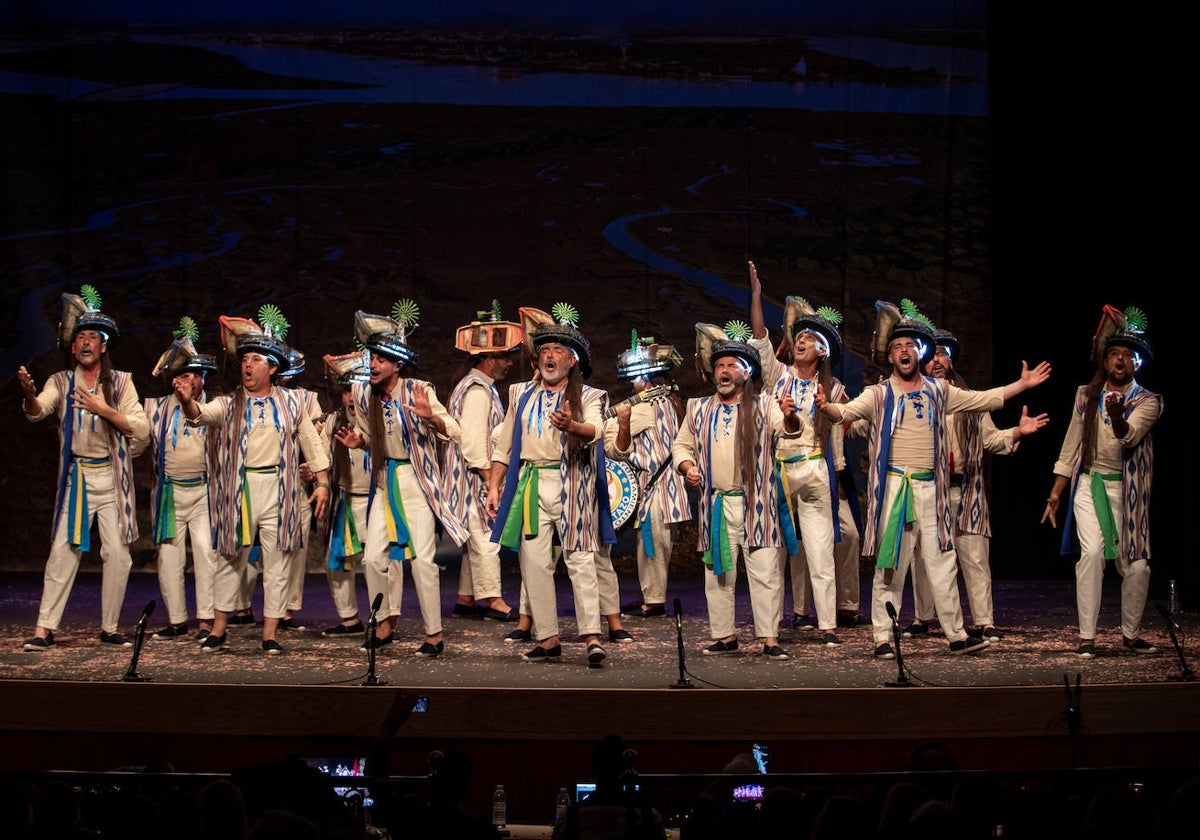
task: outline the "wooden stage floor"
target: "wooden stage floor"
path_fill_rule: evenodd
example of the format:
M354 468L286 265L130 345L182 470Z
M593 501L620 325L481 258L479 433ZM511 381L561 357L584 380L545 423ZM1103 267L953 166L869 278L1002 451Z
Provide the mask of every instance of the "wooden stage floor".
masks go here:
M996 618L1006 637L978 655L952 656L941 634L901 643L909 686L899 686L898 663L873 659L870 625L838 630L842 646L826 649L815 632L781 629L781 642L792 658L773 662L757 654L743 578L738 602L740 656L708 657L698 652L709 641L701 577L674 575L670 595L682 601L683 687L675 619L627 619L633 644L606 644L610 656L602 669L588 669L574 631L567 580L559 579L564 649L561 663L530 664L519 657L529 647L501 641L513 625L478 619L446 618L446 654L430 661L412 655L421 638L414 595L406 588L399 641L377 653L375 676L383 685L366 685L369 664L359 639L326 639L318 632L335 621L323 575L309 574L301 617L309 629L281 634L285 655L270 657L260 652L258 627L232 629L227 651L202 655L194 639L144 642L136 669L146 682L125 681L133 650L102 645L97 640L99 575L81 571L56 648L44 653L23 652L40 598L40 574L0 574L0 744L9 770L97 770L162 762L190 772L227 772L238 765L290 755L364 755L392 704L420 694L430 697L429 712L411 716L390 748L396 773L422 773L430 749L462 746L487 765L530 768L514 783L553 790L567 777L587 778L591 742L609 732L618 733L637 749L643 773L715 773L754 740L771 744L775 771L783 773L864 773L901 770L915 744L934 739L951 746L962 769L1190 766L1200 757L1200 685L1179 677L1195 658L1194 615L1179 615L1182 661L1173 648L1164 621L1150 604L1143 633L1160 652L1141 656L1121 650L1115 580L1105 592L1097 659L1077 659L1072 584L1068 581L996 581ZM128 632L148 601L160 599L154 574L132 575L121 629ZM443 576L444 615L450 615L456 574ZM167 622L160 608L148 623L151 631ZM901 610L902 625L912 616L907 604ZM517 591L506 575L505 593Z

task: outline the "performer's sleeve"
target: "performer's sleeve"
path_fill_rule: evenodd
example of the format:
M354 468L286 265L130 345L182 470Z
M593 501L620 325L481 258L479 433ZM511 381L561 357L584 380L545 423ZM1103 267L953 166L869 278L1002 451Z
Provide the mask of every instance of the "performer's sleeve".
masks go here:
M330 469L330 453L326 440L317 430L310 417L305 413L300 419L297 429L300 446L309 469L314 473Z
M502 463L506 466L510 463L517 395L515 388L510 388L508 405L503 422L493 431L492 438L493 448L492 461Z
M1124 448L1136 447L1151 430L1161 413L1162 407L1162 396L1155 395L1151 398L1144 399L1132 410L1127 418L1129 429L1120 442Z
M437 432L433 423L427 424L440 439L457 442L461 441L461 432L458 422L451 417L445 407L440 401L433 386L426 383L422 383L417 386L425 388L431 408L435 416L439 417L443 422L445 427L444 433Z
M981 415L981 416L981 436L983 447L986 451L995 454L1012 454L1019 448L1019 440L1013 441L1013 427L998 430L989 412Z
M1080 449L1082 444L1083 418L1073 403L1071 411L1071 417L1058 458L1053 468L1053 473L1070 479L1074 472L1074 466L1080 455Z
M697 462L695 434L691 422L691 404L689 400L686 416L681 422L672 447L673 468L678 471L681 464L686 461Z
M63 397L58 386L58 377L51 376L46 382L42 390L35 398L39 408L35 414L26 414L27 419L32 422L40 421L55 412L61 403Z
M485 470L490 467L491 430L487 427L492 405L491 397L484 385L471 385L464 395L459 423L461 434L460 447L465 465L468 469Z

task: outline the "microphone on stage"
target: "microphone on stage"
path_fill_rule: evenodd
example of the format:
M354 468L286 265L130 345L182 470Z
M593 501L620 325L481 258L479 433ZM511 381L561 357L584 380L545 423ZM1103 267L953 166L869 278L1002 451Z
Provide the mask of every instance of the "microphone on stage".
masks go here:
M127 682L145 682L150 680L138 673L137 667L144 641L148 620L156 606L156 601L151 599L145 607L135 625L132 655L130 663L126 673L122 679Z
M885 601L885 607L888 615L892 622L894 651L898 670L897 681L884 684L889 687L906 687L912 685L907 676L904 667L900 641L901 635L896 608L891 601Z
M150 616L153 612L156 606L156 601L152 599L147 604L137 622L136 626L144 628L146 625Z
M368 654L368 671L366 679L361 685L386 685L386 681L379 680L376 675L376 640L378 623L377 614L382 605L384 592L380 591L374 598L365 631L365 644Z
M1177 631L1181 629L1177 622L1173 618L1170 612L1162 602L1155 602L1155 606L1157 610L1162 616L1170 629Z
M384 594L381 590L376 596L372 604L371 611L371 618L374 618L376 614L381 607Z
M668 686L674 688L691 688L695 686L686 677L685 655L682 628L682 605L679 598L675 598L673 604L674 617L677 635L678 681Z

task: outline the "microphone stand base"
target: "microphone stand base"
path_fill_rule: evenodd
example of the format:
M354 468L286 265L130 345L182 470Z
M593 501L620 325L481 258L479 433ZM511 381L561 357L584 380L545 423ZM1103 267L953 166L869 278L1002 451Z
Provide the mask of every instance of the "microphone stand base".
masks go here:
M376 678L373 674L362 683L359 685L366 686L382 686L387 685L387 681Z
M127 673L121 680L125 682L147 682L151 681L151 678L143 676L137 673Z
M1188 670L1181 674L1177 675L1168 675L1168 681L1196 681L1196 676L1192 671Z
M677 682L669 685L668 688L683 688L690 689L695 687L691 681L686 679L682 679Z
M884 686L889 688L906 687L913 687L916 685L907 679L902 681L893 681L885 682Z

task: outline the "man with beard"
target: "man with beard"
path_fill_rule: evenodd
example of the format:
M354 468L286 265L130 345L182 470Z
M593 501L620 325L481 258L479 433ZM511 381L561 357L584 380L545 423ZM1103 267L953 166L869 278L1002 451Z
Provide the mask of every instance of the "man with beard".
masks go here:
M784 550L779 517L778 484L773 475L776 446L785 434L796 436L803 428L790 393L777 400L769 389L760 392L761 366L758 352L746 342L750 329L741 322L730 322L723 330L710 324L697 324L697 359L703 374L714 382L716 393L708 397L688 399L684 418L671 450L674 466L689 486L699 490L699 534L697 550L703 553L702 561L708 568L704 576L712 643L701 650L704 655L732 655L740 650L735 627L735 598L739 552L745 565L756 636L763 641L762 655L773 660L786 660L789 656L778 643L778 629L783 600L781 554Z
M784 354L792 363L786 367L778 362L765 325L761 301L761 284L754 262L749 263L751 288L750 320L753 333L750 343L763 359L763 377L778 399L788 395L806 422L800 437L781 439L776 455L776 471L788 515L780 520L787 550L781 562L790 567L793 598L793 627L812 627L806 620L810 583L822 644L832 648L841 644L835 632L838 624L838 597L835 546L842 541L837 472L845 467L842 427L817 414L813 400L818 383L833 402L846 402L846 389L831 371L842 355L841 314L827 306L815 311L805 298L790 296L785 301ZM854 581L857 589L858 571L855 557Z
M208 462L214 450L215 436L208 436L206 428L189 425L174 394L145 400L145 411L150 423L154 479L151 490L151 520L157 552L157 574L169 624L152 634L154 639L178 639L188 636L185 579L188 543L190 534L197 616L201 641L211 633L214 619L214 588L217 560L212 544L208 472ZM160 358L151 375L168 377L173 390L177 382L184 386L194 401L204 403L206 375L217 370L216 356L197 353L193 343L200 333L193 319L184 316L171 346Z
M605 392L583 385L582 379L591 375L590 345L575 326L579 313L567 303L557 303L550 314L526 306L520 309L529 356L536 361L537 375L533 381L510 385L507 412L497 434L485 510L495 521L491 539L518 552L523 584L528 600L536 646L522 657L529 662L548 662L562 658L554 577L557 562L552 541L556 531L573 591L578 635L584 639L588 666L601 667L607 654L600 642L600 602L596 555L600 546L615 543L608 500L602 441Z
M328 452L305 410L300 394L277 385L273 378L288 365L287 345L276 334L284 329L282 315L273 306L259 311L262 326L248 319L220 316L222 343L229 355L239 358L242 385L231 395L222 395L202 404L193 399L190 389L177 380L174 393L190 423L218 428L218 438L215 462L210 465L210 480L215 482L211 525L216 549L226 561L218 564L215 587L215 615L211 634L200 643L202 652L214 652L225 645L229 614L237 608L244 577L244 566L254 555L261 565L264 592L262 650L271 656L284 652L276 637L280 621L285 617L290 589L289 554L305 544L300 505L311 504L318 519L325 513L331 495L328 480ZM311 496L303 494L298 465L305 460L317 480Z
M470 368L457 382L447 402L448 414L458 422L461 430L460 442L449 442L444 452L443 473L445 499L466 524L471 535L463 548L455 615L474 616L504 622L518 621L519 613L506 602L501 593L501 566L499 545L491 540L492 523L488 521L484 507L492 464L492 431L503 421L504 411L496 384L507 377L514 363L513 353L522 347L524 337L520 323L502 321L498 299L494 300L490 312L480 312L478 320L458 329L455 346L470 360Z
M900 310L890 302L876 301L877 324L874 346L877 357L884 354L893 371L888 380L868 387L851 401L840 405L830 402L818 386L816 408L837 423L869 420L868 513L863 541L864 553L877 557L872 589L872 621L876 658L890 659L896 656L889 642L896 605L901 603L903 584L915 552L920 550L928 575L936 611L953 654L976 652L990 644L986 639L970 638L964 630L953 547L947 414L998 409L1006 400L1047 380L1051 367L1044 361L1032 370L1023 361L1021 378L1005 386L976 393L957 388L945 380L922 377L921 368L934 354L933 326L909 299L903 299Z
M950 468L950 501L954 518L954 546L956 559L967 593L972 619L976 627L971 633L992 642L1001 640L1003 634L995 627L989 554L990 542L990 514L984 479L984 453L1011 454L1017 450L1021 438L1036 432L1048 423L1048 415L1029 416L1027 407L1023 405L1019 425L1001 430L997 429L989 413L960 413L947 415L947 440ZM911 566L915 619L903 634L905 638L926 634L935 610L921 554L916 552ZM959 340L947 330L937 329L934 333L936 348L933 359L924 367L928 377L946 380L960 389L968 387L954 367L960 348Z
M89 285L84 285L79 296L64 293L59 335L60 346L70 347L75 367L50 375L40 394L24 365L17 370L25 415L31 423L57 414L61 447L51 547L45 568L42 597L34 636L24 643L24 651L42 652L52 647L84 552L90 551L90 531L94 517L98 524L103 564L100 641L108 646L126 647L133 644L117 631L132 562L129 547L138 537L132 459L148 442L149 426L130 373L113 369L108 352L108 341L119 334L114 320L100 311L100 295Z
M1093 358L1098 368L1090 383L1078 388L1070 423L1054 470L1055 478L1041 521L1056 527L1059 502L1069 484L1071 494L1062 543L1062 553L1081 552L1075 571L1080 644L1076 653L1083 659L1093 658L1105 565L1111 560L1121 578L1121 625L1124 649L1138 654L1155 653L1156 647L1140 637L1141 623L1149 588L1150 568L1149 506L1153 473L1153 444L1151 430L1162 412L1162 397L1142 387L1134 377L1152 357L1151 347L1143 336L1146 315L1134 307L1121 312L1107 305L1093 344Z
M414 652L420 658L436 658L445 651L442 625L439 568L436 562L436 525L439 520L456 545L462 545L469 536L465 523L445 504L436 442L458 440L460 428L437 398L432 383L401 375L416 362L417 354L407 346L407 334L417 326L418 310L412 300L402 299L393 304L392 317L355 312L355 336L370 352L370 383L354 385L355 412L352 425L343 426L335 436L343 446L369 449L373 474L364 545L364 569L371 601L383 593L376 635L364 644L377 648L390 644L401 612L405 565L410 569L422 619L425 639Z

